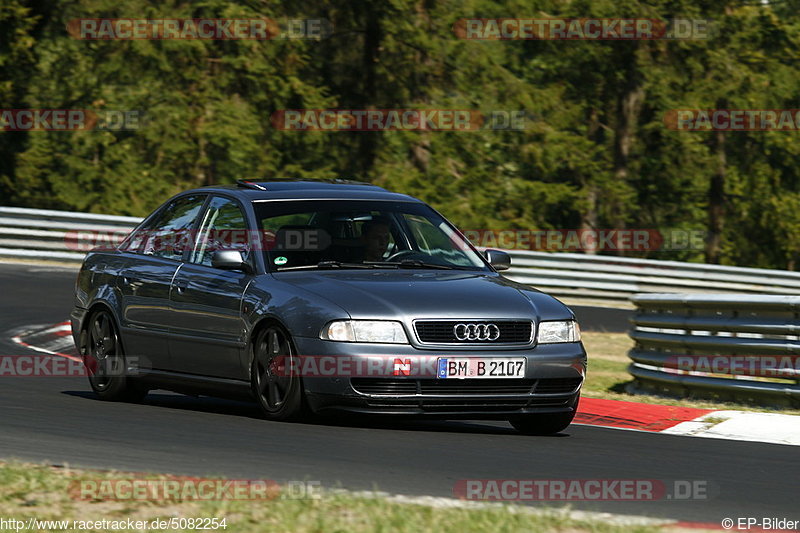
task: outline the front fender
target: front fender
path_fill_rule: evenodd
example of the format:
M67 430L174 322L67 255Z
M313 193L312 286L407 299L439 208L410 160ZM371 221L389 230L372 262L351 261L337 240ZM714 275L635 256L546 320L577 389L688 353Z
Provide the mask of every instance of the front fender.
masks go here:
M269 318L274 319L283 325L293 337L303 337L318 338L322 327L333 319L349 319L350 315L342 307L319 296L292 285L277 280L264 274L249 285L243 297L242 310L248 329L248 339L252 334L253 330L262 319Z

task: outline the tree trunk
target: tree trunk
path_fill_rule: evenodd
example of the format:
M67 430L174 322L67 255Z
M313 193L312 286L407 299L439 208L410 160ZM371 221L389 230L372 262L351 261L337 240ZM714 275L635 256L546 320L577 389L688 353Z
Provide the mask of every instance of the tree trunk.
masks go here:
M635 139L635 133L641 107L644 97L644 90L641 84L641 77L636 64L634 50L631 55L626 81L617 101L617 116L614 122L614 170L613 174L615 181L626 183L630 178L629 164L631 147ZM621 230L626 227L625 214L625 209L620 198L615 198L613 211L614 221L614 227ZM625 255L625 250L616 250L617 255Z
M581 232L590 232L597 231L598 227L598 213L597 209L598 197L598 190L595 183L590 182L585 187L585 191L586 208L581 214ZM584 248L583 253L593 255L597 254L597 239L586 239L586 248Z
M364 82L363 87L362 100L367 108L371 108L378 104L377 100L377 75L376 71L380 46L382 38L380 14L375 2L368 0L364 3L365 21L365 29L362 56L362 71ZM358 151L359 159L357 165L362 179L367 179L373 167L377 149L377 140L381 134L377 132L364 132L359 134L359 147Z
M713 145L717 163L717 168L710 181L708 193L708 237L706 242L705 259L707 263L719 264L721 259L721 240L724 227L726 159L725 148L725 134L721 131L715 131ZM718 108L724 107L718 105Z
M593 176L581 176L581 183L585 196L585 206L580 215L581 219L580 228L582 232L590 232L598 230L598 205L599 193L598 188ZM596 109L592 109L589 115L589 120L588 137L599 144L602 144L602 130L600 127L598 113ZM593 255L597 255L597 243L595 239L586 239L586 248L582 251L586 254Z

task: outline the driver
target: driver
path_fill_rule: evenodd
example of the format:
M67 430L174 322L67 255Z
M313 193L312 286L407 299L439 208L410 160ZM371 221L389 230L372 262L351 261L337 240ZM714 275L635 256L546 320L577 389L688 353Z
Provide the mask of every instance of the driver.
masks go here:
M390 240L390 227L389 222L385 219L380 219L376 218L363 223L361 230L361 241L364 246L364 254L363 261L367 262L382 261L387 250Z

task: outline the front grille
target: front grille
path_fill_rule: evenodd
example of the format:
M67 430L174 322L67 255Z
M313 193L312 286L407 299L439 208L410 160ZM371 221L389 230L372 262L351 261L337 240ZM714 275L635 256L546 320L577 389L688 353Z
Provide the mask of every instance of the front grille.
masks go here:
M438 344L529 344L532 336L532 321L497 320L486 319L486 320L416 320L414 326L417 337L421 343ZM455 337L454 329L457 324L495 324L499 330L499 337L494 340L460 340Z
M402 396L419 394L428 395L457 395L480 394L503 394L526 395L531 393L536 381L532 379L498 379L484 380L456 379L450 380L426 379L362 378L351 378L351 384L356 391L365 394L396 395Z
M351 384L355 390L361 393L366 394L397 395L413 395L417 393L417 380L405 379L358 378L351 378Z
M581 384L581 378L549 378L545 379L539 379L534 392L538 394L567 394L572 392Z
M480 380L458 379L453 380L445 379L425 379L420 381L421 394L520 394L525 395L530 394L536 381L532 379L490 379Z
M528 400L468 400L464 401L442 400L425 400L420 404L424 410L433 412L440 411L455 411L467 408L473 411L500 411L517 410L526 406Z

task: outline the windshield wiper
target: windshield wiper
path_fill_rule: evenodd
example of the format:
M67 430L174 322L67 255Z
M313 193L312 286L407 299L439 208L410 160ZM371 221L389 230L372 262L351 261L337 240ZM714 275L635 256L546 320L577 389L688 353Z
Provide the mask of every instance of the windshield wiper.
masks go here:
M369 269L378 268L379 265L364 263L344 262L332 260L327 260L325 261L321 261L315 265L304 265L288 267L277 267L277 271L297 270L306 269L327 269L346 268Z
M425 262L417 259L405 259L398 262L392 262L388 261L359 263L353 262L346 262L331 260L322 261L314 265L304 265L288 267L278 267L275 271L301 270L304 269L336 269L340 268L345 269L351 268L356 269L404 268L419 268L438 269L453 270L455 267Z
M365 263L345 262L333 260L325 260L327 261L322 261L317 264L317 268L360 268L365 269L374 268L374 266Z
M451 270L455 267L440 264L430 263L417 259L404 259L398 262L390 262L388 261L371 263L374 264L391 266L395 266L401 268L419 268L442 269Z

